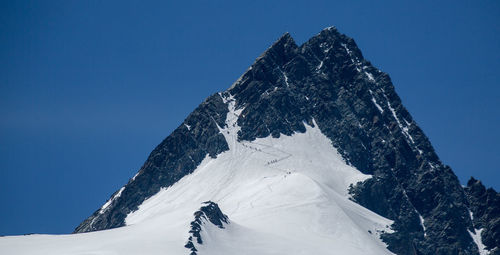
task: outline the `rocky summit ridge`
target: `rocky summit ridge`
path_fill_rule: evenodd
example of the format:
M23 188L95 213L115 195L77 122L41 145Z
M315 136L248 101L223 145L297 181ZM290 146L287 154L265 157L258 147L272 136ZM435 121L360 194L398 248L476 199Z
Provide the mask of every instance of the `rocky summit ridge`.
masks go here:
M472 179L466 187L462 187L450 167L441 162L428 139L403 105L393 86L389 75L379 70L366 60L352 38L338 32L336 28L330 26L298 47L288 32L271 45L228 90L211 95L190 114L179 127L175 130L153 150L137 174L105 204L77 227L75 233L87 232L124 226L127 215L136 210L147 199L194 171L208 154L212 159L230 148L219 128L224 127L228 110L228 96L235 100L235 108L241 110L236 122L239 127L238 141L252 141L258 138L288 136L293 134L306 132L306 125L318 127L342 156L346 162L371 178L351 186L349 191L353 201L378 214L395 222L391 227L395 232L382 234L381 238L392 252L398 254L500 254L500 195L492 189L486 189L479 181ZM477 235L483 242L486 247L478 247Z

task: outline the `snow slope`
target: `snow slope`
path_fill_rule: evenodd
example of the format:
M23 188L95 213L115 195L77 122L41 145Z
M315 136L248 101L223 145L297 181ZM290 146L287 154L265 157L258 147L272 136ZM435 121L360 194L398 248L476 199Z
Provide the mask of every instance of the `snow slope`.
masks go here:
M217 202L223 213L229 217L230 223L221 229L209 224L204 224L202 232L203 245L195 244L199 255L250 254L391 254L379 237L381 231L391 231L388 227L392 222L351 201L347 191L350 184L370 178L347 164L317 127L306 126L306 132L278 138L266 137L250 142L236 140L239 128L235 122L242 109L235 110L234 98L228 97L229 110L225 127L220 127L231 149L213 159L207 156L193 173L183 178L171 187L162 190L142 204L137 210L126 217L126 227L103 231L70 235L37 235L0 238L0 254L149 254L189 254L189 250L183 247L188 237L189 225L193 218L193 213L200 207L202 202L209 200Z

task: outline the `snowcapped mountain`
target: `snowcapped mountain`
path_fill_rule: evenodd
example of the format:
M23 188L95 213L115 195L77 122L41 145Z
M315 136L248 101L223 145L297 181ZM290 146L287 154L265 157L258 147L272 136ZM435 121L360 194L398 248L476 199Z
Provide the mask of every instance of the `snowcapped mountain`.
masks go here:
M388 76L366 61L353 40L330 26L299 47L287 32L261 55L249 69L227 90L210 96L191 113L179 127L155 148L137 174L92 215L77 227L74 234L57 236L39 235L0 238L0 253L9 254L294 254L500 254L500 194L473 179L463 188L451 169L440 161L427 138L403 106Z

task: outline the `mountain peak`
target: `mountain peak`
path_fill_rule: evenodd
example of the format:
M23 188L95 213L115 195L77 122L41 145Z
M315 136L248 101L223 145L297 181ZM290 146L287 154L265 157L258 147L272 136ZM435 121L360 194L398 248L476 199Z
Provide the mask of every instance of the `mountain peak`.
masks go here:
M495 205L500 204L497 192L465 188L468 196L449 167L442 164L424 133L417 125L400 100L388 75L379 70L366 61L353 39L338 32L335 27L327 27L298 48L290 33L283 33L227 91L211 96L186 118L184 122L154 150L138 174L102 210L98 210L78 227L75 232L86 232L139 223L147 216L148 204L156 208L160 192L166 202L178 194L179 204L196 203L208 200L217 202L238 226L236 213L257 212L252 203L240 207L240 197L228 198L225 187L230 186L240 191L255 184L270 183L263 190L273 192L276 183L292 185L306 181L293 189L298 194L314 195L324 187L337 187L336 194L343 196L341 205L349 205L354 202L372 212L394 222L392 231L388 231L389 220L377 221L382 228L358 229L374 242L384 241L382 254L387 254L385 247L397 254L459 254L478 254L479 244L469 230L484 228L485 245L491 250L498 246L497 225L489 224L499 218ZM310 190L314 183L322 183L337 169L351 167L367 178L359 182L333 175L331 181ZM323 166L334 167L321 173L317 172ZM238 180L246 186L240 190ZM326 156L315 160L310 158L322 155ZM216 231L220 228L207 228Z
M288 32L286 32L274 43L282 41L287 42L294 42L294 40L290 33Z
M334 26L330 26L325 28L321 31L337 31L337 28Z
M341 34L337 29L336 27L332 26L329 27L327 27L323 29L324 30L320 31L321 32L317 34L319 35L339 35Z
M291 35L287 31L277 40L259 57L258 57L256 61L269 57L278 62L284 62L288 61L298 47Z

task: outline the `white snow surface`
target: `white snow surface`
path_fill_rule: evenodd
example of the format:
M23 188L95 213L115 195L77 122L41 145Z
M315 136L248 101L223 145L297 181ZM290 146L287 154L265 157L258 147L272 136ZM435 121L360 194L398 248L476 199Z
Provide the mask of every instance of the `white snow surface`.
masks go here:
M315 72L320 72L321 69L324 63L323 64L323 60L322 62L321 60L319 64L316 68L317 71Z
M346 164L328 138L322 134L319 128L306 125L306 132L288 136L259 138L251 142L237 140L238 127L236 121L242 109L235 109L235 102L231 96L223 100L230 104L225 127L218 127L226 139L230 149L220 154L214 159L207 156L192 174L186 176L172 186L162 190L142 204L138 210L128 215L125 227L89 233L68 235L37 235L0 237L0 254L79 254L100 254L104 255L119 254L163 254L178 255L191 253L184 246L189 235L188 231L195 211L199 209L204 201L213 200L229 218L230 222L223 230L209 224L202 225L203 246L195 243L199 255L253 254L391 254L379 238L382 231L391 232L390 226L393 222L349 200L348 185L371 177Z
M101 208L99 213L101 214L104 213L111 203L117 198L121 196L121 194L125 188L125 186L123 186L117 193L104 204ZM136 176L132 177L135 179Z
M382 113L384 112L384 111L382 107L380 106L375 98L373 93L372 90L369 90L370 93L372 97L371 100L377 108L381 114Z
M396 113L394 108L391 105L388 98L384 95L386 98L388 107L390 110L394 118L397 122L398 125L402 131L405 137L413 144L415 144L414 140L410 133L409 134L409 130L408 126L405 126L403 126ZM411 125L410 124L408 121L404 120L405 121L407 125Z
M364 71L365 74L371 82L375 82L375 80L372 74L366 71Z
M427 236L426 232L425 221L423 217L419 214L418 214L421 226L422 226L424 232L424 236Z
M478 247L478 248L480 255L487 255L491 253L486 249L486 246L482 243L481 236L481 232L484 230L482 229L475 229L475 233L471 232L472 231L467 230L475 243Z

